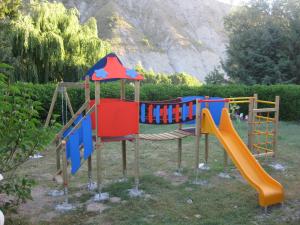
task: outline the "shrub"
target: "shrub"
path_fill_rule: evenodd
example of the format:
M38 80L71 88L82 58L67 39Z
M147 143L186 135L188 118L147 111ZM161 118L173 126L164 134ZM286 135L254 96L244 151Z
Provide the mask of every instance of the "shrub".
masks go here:
M259 99L274 101L276 95L280 95L280 118L283 120L299 120L300 116L300 85L273 85L269 86L265 85L256 85L252 86L240 85L207 85L190 87L185 85L151 84L145 84L141 86L141 100L163 100L170 99L182 96L200 95L203 96L236 97L243 96L253 96L254 93L258 93ZM52 96L55 88L55 84L47 84L43 85L39 84L22 83L18 83L14 85L27 92L31 92L34 99L38 96L38 100L42 103L43 108L39 112L42 119L46 119L47 111L50 106ZM120 95L120 89L119 82L113 82L101 84L101 97L114 97L118 98ZM71 99L74 110L76 110L84 103L84 90L74 89L70 89L68 92ZM132 100L134 95L134 88L132 84L127 84L126 89L126 98ZM59 115L61 114L60 101L61 101L60 96L55 107L55 113ZM94 98L94 86L91 84L91 97ZM240 108L244 112L246 106Z

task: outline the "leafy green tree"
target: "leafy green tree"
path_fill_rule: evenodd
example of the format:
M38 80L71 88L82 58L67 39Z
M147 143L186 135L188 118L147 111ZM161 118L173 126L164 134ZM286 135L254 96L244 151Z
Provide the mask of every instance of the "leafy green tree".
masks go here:
M21 0L1 0L0 3L0 20L4 19L8 17L9 18L14 18L18 15L19 11L19 8L22 2Z
M45 1L41 2L31 2L26 6L26 10L15 20L11 21L11 30L12 50L13 56L17 59L17 63L14 65L16 69L14 75L16 80L44 83L50 81L57 81L63 79L66 81L76 81L80 79L86 69L110 51L110 44L98 38L97 24L95 18L90 18L85 24L81 25L79 21L79 13L76 8L70 9L66 9L62 3L51 3Z
M17 86L13 86L9 84L5 71L13 69L12 67L4 63L0 63L0 116L1 120L0 127L0 173L4 175L4 180L1 181L0 186L0 193L4 193L10 196L13 196L15 201L9 205L14 205L31 197L31 188L35 181L25 176L19 176L15 173L17 168L29 159L29 157L37 152L42 150L46 143L49 139L46 130L42 129L38 112L41 108L41 103L35 99L30 93L20 90ZM39 97L35 96L36 99Z
M300 18L300 2L295 0L275 0L271 2L266 0L256 0L250 2L250 4L242 6L225 18L225 27L229 35L229 45L227 49L227 58L223 63L223 68L230 78L233 80L247 84L264 84L287 83L300 83Z
M201 82L196 78L186 73L176 73L172 74L160 73L155 73L151 68L149 71L145 70L141 64L142 63L138 63L135 68L144 78L143 84L148 84L146 83L153 84L163 84L182 85L193 86L197 86L201 85Z
M220 72L220 68L214 68L214 70L209 73L208 74L205 78L206 85L207 84L214 84L218 85L227 84L230 82L225 78L225 74L222 72Z

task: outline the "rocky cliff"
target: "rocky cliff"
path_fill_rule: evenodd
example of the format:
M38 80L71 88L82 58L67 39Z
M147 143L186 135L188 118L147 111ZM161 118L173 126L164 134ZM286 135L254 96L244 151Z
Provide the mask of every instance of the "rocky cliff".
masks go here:
M152 69L157 72L188 72L203 81L206 74L219 64L220 58L224 57L224 52L227 39L223 25L223 17L229 13L231 6L215 0L112 0L62 0L67 7L77 7L80 13L82 22L92 16L97 18L100 38L111 39L112 43L113 49L128 66L134 66L140 62L147 69Z

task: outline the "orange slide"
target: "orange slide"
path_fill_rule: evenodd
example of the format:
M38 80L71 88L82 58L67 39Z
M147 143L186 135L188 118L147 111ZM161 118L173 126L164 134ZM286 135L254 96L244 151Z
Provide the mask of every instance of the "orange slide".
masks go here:
M228 111L225 107L222 112L219 129L215 124L213 119L208 109L202 109L202 132L207 132L211 134L214 134L223 146L230 157L242 175L254 189L258 192L259 196L259 202L260 206L264 207L275 204L283 202L284 197L282 185L274 179L265 171L254 157L248 148L239 136L234 128L229 115Z

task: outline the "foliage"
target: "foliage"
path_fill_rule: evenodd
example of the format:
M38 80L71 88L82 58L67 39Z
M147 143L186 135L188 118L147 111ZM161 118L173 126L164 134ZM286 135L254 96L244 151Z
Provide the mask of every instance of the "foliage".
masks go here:
M19 11L18 11L22 1L20 0L4 0L0 1L0 20L4 19L8 17L9 18L14 18L18 16Z
M148 70L145 70L141 64L138 64L135 69L145 78L143 82L143 84L163 84L182 85L193 86L197 86L201 85L200 81L196 78L191 75L188 74L183 72L181 73L168 74L164 73L156 73L151 69L147 71Z
M66 9L62 3L50 3L46 1L40 2L33 1L25 6L26 8L20 16L10 22L6 33L2 35L10 34L9 39L11 40L10 47L15 62L11 61L16 69L15 70L13 79L16 80L44 83L50 81L60 81L58 80L73 81L78 80L83 76L84 72L100 58L107 54L110 49L110 44L98 38L98 32L96 20L92 17L85 23L81 25L79 21L79 12L74 8L70 9Z
M15 173L17 168L25 162L32 155L43 148L47 140L48 135L44 129L40 129L39 112L41 108L41 103L36 100L39 97L29 95L26 91L20 89L19 87L10 85L7 81L7 77L2 73L0 73L0 116L1 120L0 127L0 173L4 175L4 179L0 184L0 192L9 195L15 196L16 198L14 203L18 204L20 200L24 201L30 197L30 191L33 184L33 180L26 177L18 177ZM0 69L2 70L11 69L11 66L0 62Z
M165 84L142 84L140 94L141 100L150 101L171 99L183 96L193 96L197 95L202 96L237 97L244 96L252 96L257 92L259 99L274 101L276 95L280 95L280 118L283 120L299 120L300 116L300 85L257 85L249 86L237 84L223 85L211 85L193 86ZM39 100L42 104L45 110L39 110L40 118L44 120L50 107L51 99L55 88L55 84L40 84L22 83L20 82L13 85L22 91L29 93L34 96L39 96ZM120 98L120 87L119 82L110 82L101 84L101 97L106 98L104 97ZM68 91L73 107L76 112L84 102L84 91L77 89L68 89ZM130 84L126 84L126 99L134 100L134 87ZM61 99L60 95L54 110L55 115L61 115ZM91 98L94 98L94 86L92 83L91 88ZM246 104L245 107L241 107L241 112L245 113Z
M219 70L221 69L219 68L214 68L214 70L209 73L208 74L205 78L206 85L207 84L214 84L218 85L230 83L229 82L225 77L225 74Z
M300 2L295 0L276 0L272 1L264 0L253 0L248 4L240 7L231 14L225 18L225 27L229 35L229 45L227 49L227 58L223 63L223 68L230 78L237 82L241 82L247 84L265 84L288 83L293 83L300 84Z

